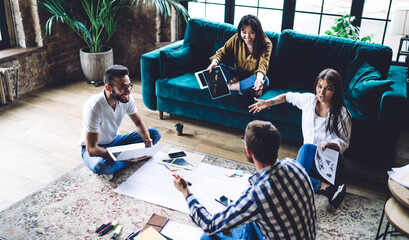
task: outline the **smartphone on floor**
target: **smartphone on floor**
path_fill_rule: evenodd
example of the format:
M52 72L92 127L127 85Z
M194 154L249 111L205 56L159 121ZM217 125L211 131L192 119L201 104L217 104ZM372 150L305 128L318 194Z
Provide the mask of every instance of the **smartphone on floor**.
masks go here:
M171 158L177 158L186 156L185 152L181 151L177 152L170 153L167 155Z
M215 199L218 202L223 205L227 207L227 206L233 202L233 201L224 195L221 196Z

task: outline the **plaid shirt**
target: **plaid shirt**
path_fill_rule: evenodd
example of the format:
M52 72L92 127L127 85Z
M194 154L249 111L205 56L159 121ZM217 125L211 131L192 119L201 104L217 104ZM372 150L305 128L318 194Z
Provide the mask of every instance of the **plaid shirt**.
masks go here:
M316 233L316 211L314 201L314 193L308 175L300 164L294 160L287 159L278 161L274 164L264 168L249 178L250 186L237 201L231 204L223 211L216 214L212 215L200 204L192 193L185 198L188 203L191 218L209 235L234 228L254 221L261 232L266 239L315 239Z

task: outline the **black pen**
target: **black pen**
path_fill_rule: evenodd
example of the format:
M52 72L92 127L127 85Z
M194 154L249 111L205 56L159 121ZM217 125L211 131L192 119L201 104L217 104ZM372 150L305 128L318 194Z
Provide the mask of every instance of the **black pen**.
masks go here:
M100 236L103 235L107 233L118 224L118 221L113 221L113 222L102 230L96 235Z
M108 220L107 222L103 224L98 228L97 228L95 232L98 233L105 228L111 224L110 220L109 222Z

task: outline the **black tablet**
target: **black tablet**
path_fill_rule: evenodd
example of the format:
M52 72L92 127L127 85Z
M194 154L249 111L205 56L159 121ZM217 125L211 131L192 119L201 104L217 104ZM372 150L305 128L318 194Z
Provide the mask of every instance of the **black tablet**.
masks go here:
M227 81L223 72L223 71L220 66L216 66L210 74L208 70L204 71L203 74L212 99L216 99L221 97L226 96L231 94L229 89L228 86Z

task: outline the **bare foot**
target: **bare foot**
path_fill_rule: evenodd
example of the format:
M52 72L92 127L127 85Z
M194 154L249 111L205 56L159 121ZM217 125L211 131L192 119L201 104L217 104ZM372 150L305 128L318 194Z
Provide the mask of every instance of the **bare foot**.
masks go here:
M238 82L234 83L228 85L230 91L240 91L240 83Z

